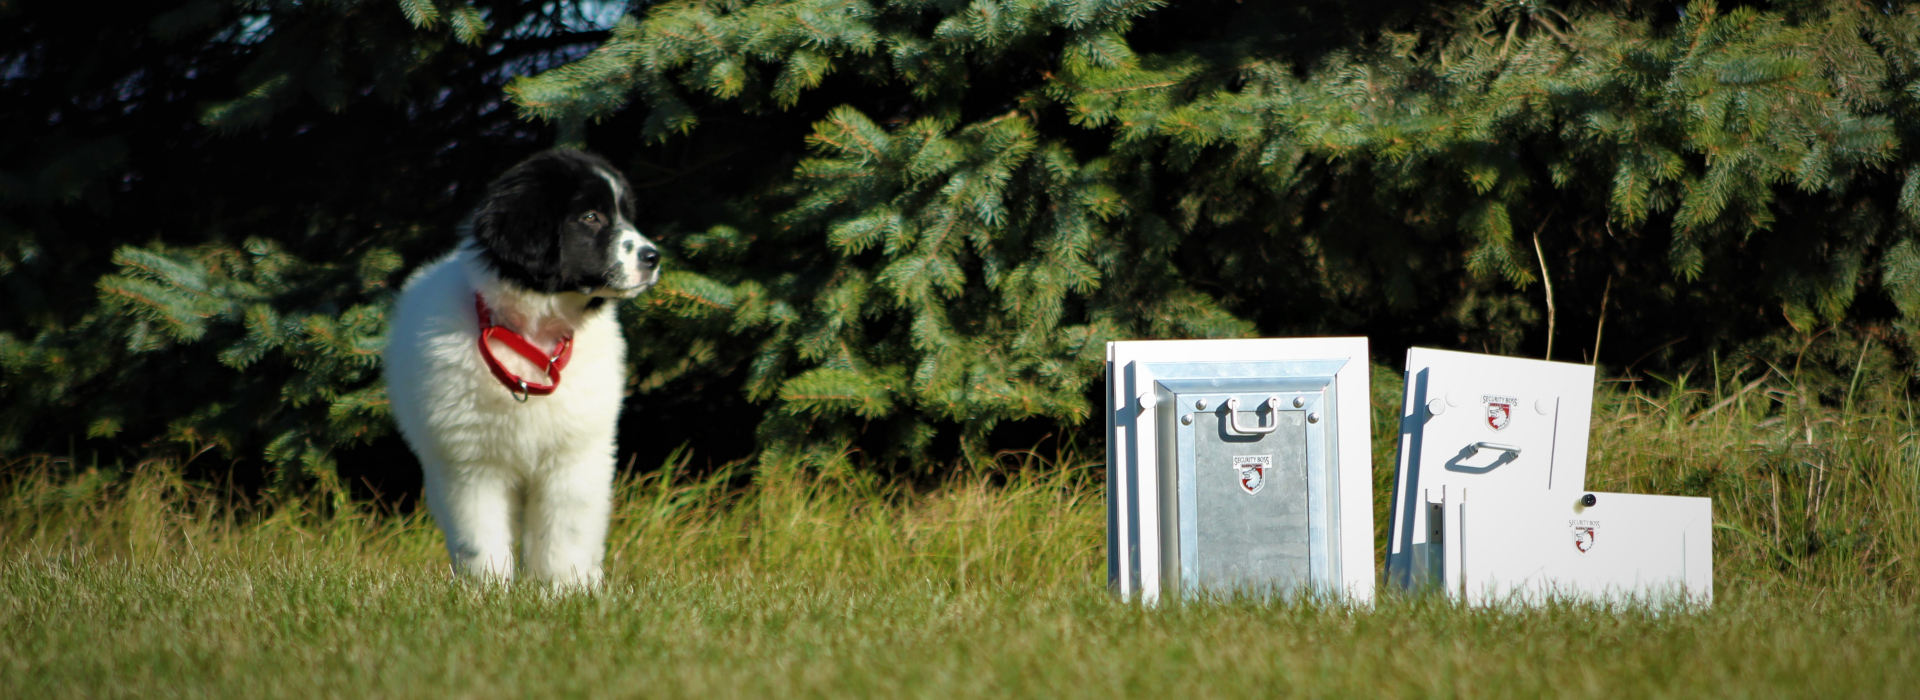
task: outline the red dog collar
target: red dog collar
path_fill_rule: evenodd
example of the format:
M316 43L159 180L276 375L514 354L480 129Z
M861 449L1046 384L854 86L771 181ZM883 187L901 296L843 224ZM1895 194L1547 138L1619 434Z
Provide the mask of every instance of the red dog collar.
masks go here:
M489 309L481 295L476 292L475 298L480 330L478 343L480 352L492 374L520 401L524 402L529 395L550 395L561 381L560 370L564 369L570 360L573 340L571 333L563 336L550 357L520 334L508 328L494 324ZM531 383L507 370L493 354L488 341L495 337L516 353L534 363L544 365L544 371L551 380L550 384Z

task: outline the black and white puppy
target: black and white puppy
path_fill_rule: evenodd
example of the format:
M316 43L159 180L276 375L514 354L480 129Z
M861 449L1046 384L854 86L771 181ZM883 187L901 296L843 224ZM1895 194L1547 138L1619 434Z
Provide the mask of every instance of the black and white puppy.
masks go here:
M509 581L516 573L560 587L589 587L600 581L615 462L615 433L626 377L624 340L610 298L632 298L658 280L658 249L634 227L636 199L624 177L602 158L574 150L551 150L522 161L491 183L483 199L462 226L463 239L453 252L420 270L406 283L393 313L384 360L389 393L399 428L423 467L427 503L446 540L454 572L470 578Z

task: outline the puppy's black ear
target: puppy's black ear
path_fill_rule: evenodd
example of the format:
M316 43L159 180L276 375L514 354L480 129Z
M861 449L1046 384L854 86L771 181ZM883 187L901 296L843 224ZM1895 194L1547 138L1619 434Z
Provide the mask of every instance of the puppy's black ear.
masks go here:
M550 151L533 156L510 169L490 184L484 197L470 217L470 232L481 248L482 259L503 277L534 291L555 292L563 284L559 240L556 234L567 214L566 176L559 170L563 168Z

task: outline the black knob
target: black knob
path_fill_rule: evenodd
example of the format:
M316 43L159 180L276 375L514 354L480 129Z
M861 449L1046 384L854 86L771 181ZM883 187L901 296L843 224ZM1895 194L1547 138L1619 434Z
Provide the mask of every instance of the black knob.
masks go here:
M1590 493L1583 496L1580 502L1584 507L1591 507L1597 504L1597 497L1593 494Z

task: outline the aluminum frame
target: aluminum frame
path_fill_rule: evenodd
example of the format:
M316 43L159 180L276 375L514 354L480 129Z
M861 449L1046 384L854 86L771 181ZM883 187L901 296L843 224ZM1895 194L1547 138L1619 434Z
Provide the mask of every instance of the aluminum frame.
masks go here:
M1265 362L1176 362L1147 364L1159 404L1179 409L1158 412L1156 423L1164 439L1157 444L1161 464L1173 463L1177 468L1162 471L1162 588L1168 592L1204 588L1217 592L1231 592L1203 580L1199 558L1202 526L1199 505L1199 452L1202 426L1231 422L1224 407L1230 397L1255 406L1271 397L1279 398L1279 407L1272 409L1274 425L1279 428L1282 414L1298 417L1303 431L1307 513L1308 585L1323 588L1337 587L1340 577L1338 479L1333 467L1338 461L1338 446L1326 437L1337 425L1338 417L1324 413L1324 408L1337 402L1334 378L1345 360ZM1208 402L1210 409L1189 411L1188 405L1201 399ZM1309 415L1320 415L1319 420L1307 420Z
M1186 591L1213 590L1203 576L1196 430L1226 415L1218 406L1234 396L1250 406L1276 395L1284 399L1271 417L1317 415L1318 421L1304 422L1308 571L1306 581L1313 589L1367 602L1373 593L1370 430L1367 345L1362 337L1198 341L1127 341L1108 344L1109 584L1116 594L1149 602ZM1209 409L1196 412L1191 402L1206 399ZM1292 589L1283 585L1272 592L1286 593Z

